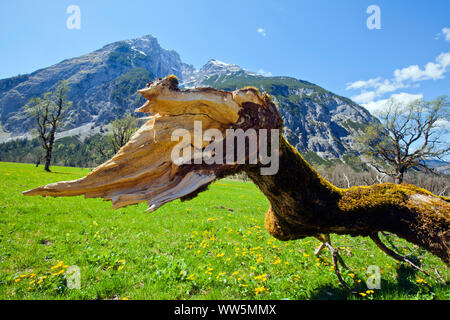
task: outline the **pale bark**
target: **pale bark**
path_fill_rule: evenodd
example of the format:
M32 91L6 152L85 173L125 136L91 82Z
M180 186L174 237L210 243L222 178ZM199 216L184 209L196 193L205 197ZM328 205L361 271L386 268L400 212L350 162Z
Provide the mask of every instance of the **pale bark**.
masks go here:
M168 77L151 84L148 88L139 91L148 101L136 111L152 114L147 122L136 132L128 143L110 160L98 167L85 177L78 180L52 184L24 192L25 195L99 197L112 202L114 209L147 201L150 210L155 210L164 204L179 198L186 199L194 197L216 179L242 171L246 172L250 178L268 198L271 206L266 214L265 225L267 231L280 240L290 240L333 233L355 236L370 236L379 231L388 231L422 247L441 258L445 263L449 264L450 240L449 232L450 210L449 199L436 196L424 190L411 185L379 184L368 187L337 188L321 177L284 138L280 136L280 162L278 174L265 176L260 174L261 162L255 165L243 164L186 164L176 165L171 158L171 151L178 141L171 141L171 134L176 128L187 129L192 133L194 119L202 122L203 130L218 129L227 140L226 129L282 129L282 121L275 105L267 94L261 95L255 88L246 88L232 92L221 91L210 88L201 88L190 90L179 90L175 77ZM194 156L194 148L204 149L210 142L198 141L190 146Z

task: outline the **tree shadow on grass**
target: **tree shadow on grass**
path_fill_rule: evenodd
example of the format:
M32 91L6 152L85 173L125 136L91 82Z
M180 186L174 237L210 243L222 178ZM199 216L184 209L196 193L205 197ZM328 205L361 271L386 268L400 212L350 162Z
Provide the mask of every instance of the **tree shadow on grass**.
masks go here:
M373 299L387 299L390 297L403 297L406 299L413 298L419 294L425 299L429 299L434 297L434 292L440 289L450 290L449 284L434 284L431 286L425 283L416 283L416 276L418 270L403 264L397 266L397 275L396 280L389 280L381 279L381 289L377 290L374 290ZM315 289L310 296L312 300L346 300L352 298L359 298L363 299L361 296L353 295L340 286L333 286L329 285L323 285ZM367 290L365 283L360 284L362 285L355 286L351 286L351 289L357 292L365 292Z

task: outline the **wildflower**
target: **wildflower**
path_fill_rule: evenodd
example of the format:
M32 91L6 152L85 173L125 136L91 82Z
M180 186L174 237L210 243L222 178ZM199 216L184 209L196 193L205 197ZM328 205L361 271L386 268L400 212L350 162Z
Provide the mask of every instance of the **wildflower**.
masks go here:
M281 259L280 258L276 259L273 263L274 265L279 264L281 263Z
M194 280L194 274L192 274L186 278L189 280Z
M120 300L128 300L128 298L126 297L124 297Z
M58 262L58 263L50 268L52 270L63 266L63 262L61 261Z
M259 287L255 288L255 294L258 295L260 293L262 293L266 290L264 286Z
M231 274L233 276L238 274L239 272L240 271L236 271Z
M18 278L14 280L16 283L20 281L22 279Z
M421 283L426 284L428 283L423 279L420 278L416 280L417 283Z
M351 273L348 275L352 278L356 277L355 276L355 274Z
M366 293L359 293L359 295L361 295L363 297L367 296L366 295Z
M366 293L368 294L372 294L375 292L372 290L367 290Z
M254 279L259 281L260 280L264 282L267 280L267 276L266 274L262 274L262 275L255 276Z
M123 259L122 259L117 261L120 263L124 263L127 261Z
M310 255L306 253L303 253L304 258L305 257L309 257Z
M224 254L223 252L218 254L217 253L216 257L219 258L225 255Z
M118 267L118 271L122 270L124 267L124 265L122 265Z

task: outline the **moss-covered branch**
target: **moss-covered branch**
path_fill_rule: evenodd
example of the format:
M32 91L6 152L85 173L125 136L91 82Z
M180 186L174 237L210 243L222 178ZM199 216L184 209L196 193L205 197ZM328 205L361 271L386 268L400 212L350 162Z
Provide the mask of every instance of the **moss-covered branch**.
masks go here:
M273 129L282 129L281 116L268 94L261 95L256 88L246 88L230 92L206 88L187 90L177 89L178 82L174 75L154 82L140 92L148 101L136 111L153 114L148 120L113 158L97 168L86 177L78 180L48 185L25 192L26 195L100 197L111 201L116 208L147 201L152 211L166 203L179 198L186 200L195 196L216 179L244 170L270 201L271 206L266 214L265 225L268 232L278 239L289 240L332 233L356 236L370 236L379 231L388 231L424 248L442 259L445 263L449 264L449 236L450 206L448 198L439 197L412 185L379 184L370 186L339 189L321 177L280 134L279 141L279 171L273 175L261 175L262 164L217 163L210 164L193 162L194 152L188 162L175 164L170 154L175 144L171 139L171 133L178 128L183 128L192 133L194 129L193 121L202 121L203 130L214 129L223 134L225 142L229 139L226 129L266 129L269 133ZM205 150L212 142L195 140L188 148Z

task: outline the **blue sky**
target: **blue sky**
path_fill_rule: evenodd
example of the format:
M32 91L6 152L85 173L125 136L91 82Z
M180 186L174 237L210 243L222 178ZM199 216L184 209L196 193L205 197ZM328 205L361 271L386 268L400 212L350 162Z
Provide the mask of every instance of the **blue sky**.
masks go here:
M235 64L252 71L275 75L290 76L312 82L341 95L350 97L374 111L383 100L393 95L405 99L423 96L426 100L441 95L450 95L450 0L430 0L424 1L402 0L391 1L370 0L325 1L321 0L273 1L217 1L213 0L197 1L160 1L52 0L17 0L0 2L0 34L2 49L0 53L0 79L26 73L55 64L65 59L91 52L110 42L138 37L148 34L155 35L164 48L176 50L184 61L198 68L212 58ZM70 30L66 28L67 7L73 4L81 8L81 30ZM378 5L381 11L381 30L369 30L366 25L367 9L371 5Z

